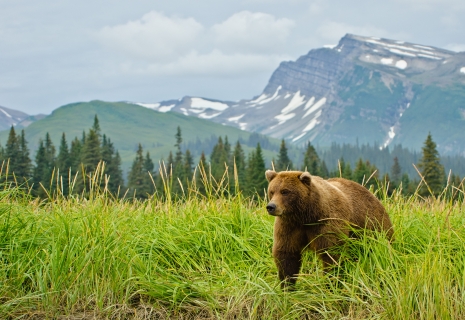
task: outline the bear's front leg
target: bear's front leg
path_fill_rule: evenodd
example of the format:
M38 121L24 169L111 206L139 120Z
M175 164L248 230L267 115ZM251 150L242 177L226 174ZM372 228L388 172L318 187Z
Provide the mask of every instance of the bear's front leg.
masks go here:
M274 253L274 258L276 265L278 269L279 278L281 282L281 287L284 289L290 285L294 285L297 279L296 277L300 270L302 256L301 252L288 252L278 251Z

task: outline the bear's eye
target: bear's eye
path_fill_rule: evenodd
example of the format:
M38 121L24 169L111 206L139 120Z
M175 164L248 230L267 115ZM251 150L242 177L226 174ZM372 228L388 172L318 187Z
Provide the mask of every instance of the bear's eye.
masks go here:
M286 195L290 194L290 191L286 189L282 190L281 189L281 193L282 195Z

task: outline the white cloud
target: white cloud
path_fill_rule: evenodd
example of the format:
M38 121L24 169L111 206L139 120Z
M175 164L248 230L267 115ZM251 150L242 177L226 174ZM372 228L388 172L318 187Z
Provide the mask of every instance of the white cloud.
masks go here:
M396 0L403 5L409 5L413 6L417 9L435 10L440 9L444 9L451 10L449 9L458 10L465 10L465 4L463 0Z
M98 33L97 37L108 47L125 53L132 57L143 58L162 62L172 59L189 52L205 28L193 18L168 17L161 13L155 11L151 11L138 20L119 25L105 27Z
M233 76L266 71L271 70L277 67L279 63L289 57L278 55L248 54L226 54L218 50L213 50L211 53L203 54L196 52L192 52L172 62L163 64L154 63L147 65L142 65L131 62L127 63L122 66L123 70L127 73L133 74L167 76L185 75L202 76Z
M249 74L255 72L269 71L277 67L282 60L290 57L277 54L283 51L291 29L294 25L294 21L284 18L276 18L269 14L244 11L234 14L224 21L208 29L192 18L167 17L161 13L153 11L144 15L141 19L114 26L107 26L98 32L98 39L108 48L127 54L123 61L119 62L120 69L129 74L166 75L228 75Z
M282 47L286 42L291 30L296 25L292 20L285 18L276 18L272 15L260 12L254 13L247 11L242 11L233 15L223 22L212 27L212 31L214 35L216 43L220 49L230 52L263 52L261 53L282 51Z
M397 33L393 34L383 29L378 28L370 25L364 26L359 26L351 25L339 22L331 21L326 21L319 26L316 31L318 35L321 39L325 40L332 44L333 43L337 43L345 34L349 33L357 35L366 36L371 36L388 38L400 40L408 40L409 38L408 34L403 33L401 34Z

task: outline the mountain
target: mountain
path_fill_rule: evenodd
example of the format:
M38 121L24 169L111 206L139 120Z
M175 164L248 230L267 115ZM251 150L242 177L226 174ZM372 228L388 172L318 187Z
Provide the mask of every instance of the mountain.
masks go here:
M76 136L81 139L83 131L87 132L93 126L95 114L98 118L102 133L111 139L121 156L124 170L128 169L133 162L139 142L143 147L145 152L149 151L152 159L156 164L162 158L167 159L170 151L175 152L175 135L180 125L184 147L208 140L216 143L219 136L227 136L232 146L241 138L243 147L246 153L256 146L257 141L264 141L263 146L265 156L270 159L276 154L279 147L279 141L241 130L230 126L226 126L202 119L187 116L177 113L161 113L135 104L120 102L91 101L71 104L63 106L53 111L49 116L34 122L24 129L26 138L33 160L40 139L44 139L47 131L51 137L57 152L62 134L64 131L69 146ZM5 146L10 130L0 132L0 143ZM190 149L194 157L199 157L202 150L196 150ZM208 158L208 150L204 150Z
M46 116L41 114L32 116L20 111L11 109L1 106L0 107L0 131L6 130L11 128L12 125L18 128L24 128L33 122L43 118Z
M142 105L161 112L173 111L263 134L284 139L303 147L309 141L321 147L328 146L333 142L344 143L377 143L381 148L394 144L401 144L405 147L420 150L429 131L442 154L465 154L465 140L463 134L465 127L465 52L458 53L429 46L393 40L359 36L348 34L342 38L337 46L315 49L294 61L282 62L272 75L262 94L252 99L235 102L214 100L196 97L185 97L181 99Z

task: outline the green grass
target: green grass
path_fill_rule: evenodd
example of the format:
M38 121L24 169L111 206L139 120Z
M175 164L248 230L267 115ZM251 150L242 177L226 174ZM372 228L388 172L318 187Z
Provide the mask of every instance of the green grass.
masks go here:
M395 225L395 240L391 245L383 236L367 234L341 248L343 255L341 266L326 274L313 254L306 254L301 273L294 292L283 292L280 288L275 265L271 256L273 220L264 209L264 202L240 197L195 196L193 192L182 201L174 202L155 197L143 202L113 199L107 194L94 194L90 199L58 197L44 202L30 198L16 188L5 187L0 193L0 319L106 318L117 319L197 319L459 319L465 317L465 220L463 203L444 200L393 197L382 200Z

